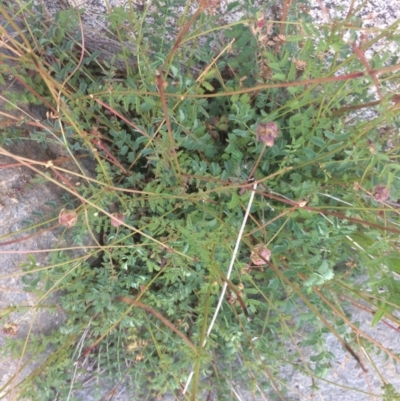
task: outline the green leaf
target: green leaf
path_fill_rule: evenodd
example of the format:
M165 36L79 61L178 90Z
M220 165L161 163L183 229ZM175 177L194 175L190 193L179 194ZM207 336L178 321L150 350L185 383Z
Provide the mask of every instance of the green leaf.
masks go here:
M386 257L383 259L383 263L388 267L388 269L398 274L400 274L400 255L396 256L398 257Z
M140 109L145 112L152 110L156 105L156 102L151 98L148 97L144 98L142 103L140 105Z
M283 81L287 80L286 74L280 73L276 73L278 74L272 74L274 75L270 78L273 80L276 80Z
M323 260L319 268L318 268L316 273L312 273L310 277L304 282L305 287L309 287L317 285L321 285L327 281L331 280L334 276L334 274L333 270L329 265L328 261L324 260Z
M203 81L202 84L203 87L210 92L214 92L215 90L215 89L209 82L205 81Z
M373 318L371 322L371 327L374 327L385 315L387 311L385 304L384 303L382 308L382 305L374 314Z
M316 137L312 137L311 139L312 143L313 143L319 147L321 147L325 146L325 142L322 138Z

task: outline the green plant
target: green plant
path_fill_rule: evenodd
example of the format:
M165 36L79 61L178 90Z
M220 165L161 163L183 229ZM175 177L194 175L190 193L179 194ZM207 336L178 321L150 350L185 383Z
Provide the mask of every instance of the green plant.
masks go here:
M157 12L129 13L128 26L135 28L137 51L133 68L131 49L123 44L129 37L124 24L126 13L116 9L110 16L111 26L121 43L120 52L107 62L97 53L87 54L81 37L79 12L61 11L51 27L24 11L27 30L24 43L8 42L18 56L16 66L3 65L2 74L12 73L25 87L24 97L9 97L9 102L41 102L49 107L49 118L41 123L17 120L3 132L2 145L29 138L44 144L55 142L65 146L78 167L82 155L91 155L96 165L96 178L71 170L81 185L73 186L56 162L44 163L46 170L13 154L15 160L30 167L42 179L56 183L72 196L68 207L57 205L61 224L71 231L76 245L83 246L82 239L89 232L99 244L74 261L65 251L54 251L48 268L39 270L33 258L26 268L25 283L43 299L61 289L60 302L69 319L59 332L30 340L30 353L51 346L54 351L44 364L17 387L18 395L37 393L40 399L64 399L75 385L73 363L83 373L85 357L122 379L129 374L143 391L157 396L169 392L195 400L215 392L218 400L231 399L232 383L246 376L253 394L266 391L283 400L292 389L279 376L284 363L317 380L327 373L333 354L324 350L323 337L331 331L364 370L365 361L359 357L360 338L370 339L348 317L342 303L360 302L374 312L373 325L383 319L396 325L399 300L398 205L400 186L397 163L399 144L393 130L399 128L398 95L394 95L400 66L390 52L379 52L367 60L366 52L379 38L398 43L397 24L360 43L358 21L352 12L345 20L318 29L303 10L307 2L284 8L281 25L265 20L253 4L245 21L217 28L215 14L202 1L191 18L188 1L177 29L169 32L167 18L174 17L167 1ZM210 53L209 44L222 38L231 41L229 46ZM146 20L151 17L165 29L165 35L156 35ZM395 360L399 357L379 344L370 343ZM303 357L303 347L313 346L311 358ZM10 26L12 18L5 7L0 9ZM367 108L374 111L366 120L361 111ZM239 237L248 206L250 215ZM398 396L392 387L386 389L392 398ZM66 217L61 208L75 211ZM233 269L227 274L233 256ZM215 325L209 326L215 312Z

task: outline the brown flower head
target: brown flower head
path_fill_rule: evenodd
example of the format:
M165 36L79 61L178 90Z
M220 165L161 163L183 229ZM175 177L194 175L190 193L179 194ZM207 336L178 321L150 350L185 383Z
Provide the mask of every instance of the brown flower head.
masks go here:
M77 214L75 210L72 210L62 209L59 214L59 223L63 226L67 228L71 228L72 227L76 224L77 220Z
M379 202L383 202L389 199L390 193L389 189L386 187L382 185L378 185L377 187L376 185L374 192L374 196L375 200Z
M275 139L277 138L279 134L279 130L277 124L273 122L268 122L264 123L260 123L257 128L256 130L258 142L265 143L267 147L272 147L274 144Z
M112 213L111 216L112 216L111 220L111 224L113 227L117 227L121 225L124 220L124 214L122 213Z
M8 337L12 337L17 335L18 331L18 327L19 328L17 324L8 322L9 323L5 323L2 329L3 334Z
M257 244L251 253L250 259L254 265L258 266L266 264L265 260L266 261L270 261L271 251L263 244Z

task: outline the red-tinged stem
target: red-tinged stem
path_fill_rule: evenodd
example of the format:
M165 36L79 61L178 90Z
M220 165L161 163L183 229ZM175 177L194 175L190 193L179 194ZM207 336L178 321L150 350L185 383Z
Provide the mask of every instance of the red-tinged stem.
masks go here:
M364 65L368 73L371 77L376 87L379 98L382 100L382 95L381 91L377 77L377 73L373 71L365 57L364 52L354 43L352 43L352 48L354 52L358 57L360 60Z
M176 334L198 355L198 351L194 344L190 341L188 337L178 330L171 322L158 312L149 306L133 299L125 296L121 296L116 298L115 300L127 303L140 308L151 314L161 321L172 331Z
M176 152L175 146L175 142L173 136L172 130L169 117L167 105L165 96L164 91L164 82L162 78L160 73L158 73L156 77L157 79L157 84L160 95L163 110L165 117L170 144L170 149L173 155L179 176L181 172L180 167L180 166Z
M150 139L152 139L148 134L135 124L134 123L130 121L118 112L108 105L99 99L98 98L94 98L93 95L90 96L98 103L108 110L132 127L139 132L144 136Z
M328 321L323 314L319 312L309 300L302 294L301 290L298 286L293 283L282 273L278 267L264 258L263 259L268 265L286 285L288 285L299 297L308 307L320 320L325 326L338 340L346 349L360 365L364 372L367 371L357 354L355 353L349 345L340 335L337 331ZM304 280L307 279L301 274L298 275ZM315 291L318 288L313 287Z
M4 242L0 243L0 246L4 246L11 245L15 243L22 242L29 239L41 234L52 230L59 227L60 225L58 222L57 224L45 229L40 230L33 234L20 238Z
M286 22L288 11L288 10L290 6L291 0L285 0L283 7L282 17L280 25L279 34L280 36L284 35L284 29L285 25L284 22ZM280 41L279 40L276 44L274 52L274 53L276 56L278 52L282 42Z
M44 98L37 92L22 80L19 76L15 75L14 78L17 80L29 91L37 98L41 100L41 102L54 112L56 112L56 111L53 105L52 105Z
M362 104L344 107L339 109L335 111L333 111L332 116L337 116L344 113L349 111L356 110L364 108L371 107L378 105L383 101L379 100L376 100L378 101L374 101ZM388 100L396 104L400 103L400 95L395 95Z
M194 344L190 341L188 337L181 332L168 320L162 315L158 312L149 306L144 304L141 302L125 296L121 296L114 299L118 301L130 304L130 305L139 307L154 316L162 322L172 331L180 337L197 355L198 351ZM97 346L99 342L103 339L104 335L98 338L95 342L82 353L81 358L86 356Z
M104 144L99 138L98 140L94 140L92 141L98 148L99 149L104 151L109 158L111 162L118 166L125 175L129 174L128 173L128 172L117 159L107 148Z
M185 24L179 33L172 48L165 61L159 71L163 71L172 59L174 55L181 43L184 36L188 31L200 14L207 8L209 0L202 0L198 8L192 16L190 20Z
M280 83L267 84L259 85L247 88L243 88L236 90L219 93L203 94L192 94L172 93L164 92L165 97L177 97L181 99L194 98L212 98L223 97L255 92L268 89L279 88L284 88L304 85L305 86L312 84L318 85L318 84L343 81L364 77L370 75L365 71L361 72L355 72L347 74L335 76L331 76L320 78L313 78L305 80ZM379 69L370 72L374 74L383 74L400 70L400 63L392 66L383 67ZM158 96L160 93L147 91L138 91L137 94ZM118 91L114 91L115 94L124 94L127 92ZM102 94L106 94L109 92L99 92L98 95ZM86 99L85 95L80 99ZM88 97L94 98L92 94ZM100 103L99 99L95 99Z
M64 87L64 86L71 77L78 71L81 66L82 65L85 51L85 38L81 16L79 12L77 12L80 28L81 33L82 43L80 44L81 50L80 58L76 66L69 76L65 79L61 86Z
M317 213L321 213L339 218L339 219L346 220L366 226L377 228L383 231L392 232L390 233L400 234L400 229L395 228L387 226L383 226L379 224L347 216L342 213L337 212L329 210L322 210L315 208L306 206L300 206L299 202L284 198L268 193L261 191L256 190L255 192L270 199L272 199L282 203L301 208L308 211ZM240 188L248 188L253 187L254 183L241 184Z
M64 183L69 186L74 194L79 195L73 184L65 177L58 171L56 169L52 168L50 168L53 173L60 179L60 182ZM82 200L80 201L83 203L84 203Z

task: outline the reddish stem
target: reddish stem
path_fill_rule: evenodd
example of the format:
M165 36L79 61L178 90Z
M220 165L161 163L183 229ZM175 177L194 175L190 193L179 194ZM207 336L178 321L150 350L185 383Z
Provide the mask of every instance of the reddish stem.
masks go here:
M364 65L368 73L371 77L376 87L379 98L382 100L382 95L381 91L377 77L377 72L372 69L370 65L366 59L363 51L354 43L352 43L352 48L354 52L358 57L360 60Z
M286 20L288 12L288 10L290 6L291 0L285 0L283 7L283 11L282 16L279 33L279 37L280 36L284 35L284 23ZM276 56L278 52L281 44L283 42L279 41L276 44L275 51L274 49L274 53Z
M129 125L146 137L150 139L152 139L148 134L135 124L134 123L130 121L118 112L108 105L99 99L93 97L93 95L90 96L98 103L111 112Z
M20 242L27 240L41 234L52 230L59 227L61 225L58 223L55 225L51 226L51 227L40 230L33 234L20 238L4 242L0 243L0 246L5 246Z
M200 14L207 8L209 0L202 0L198 8L192 16L190 20L185 24L179 33L171 50L164 63L160 69L160 71L163 71L173 57L176 51L181 43L184 36L188 31Z

